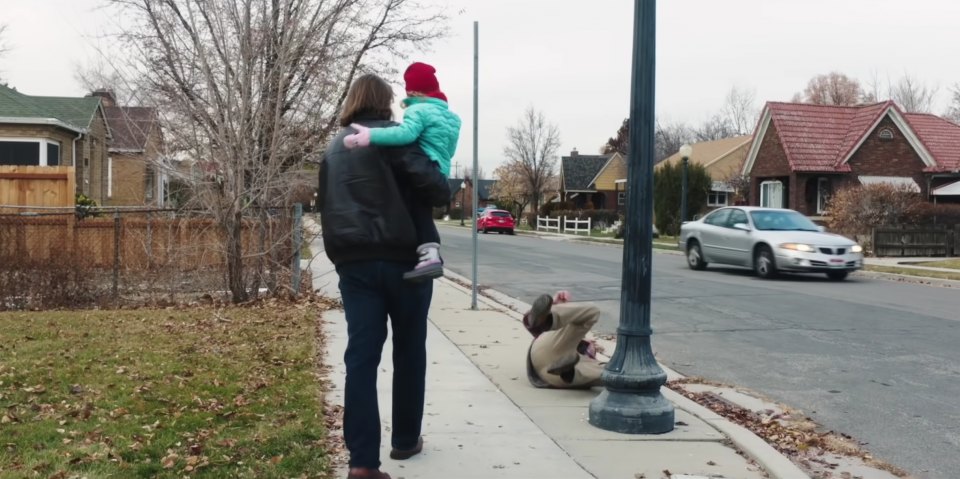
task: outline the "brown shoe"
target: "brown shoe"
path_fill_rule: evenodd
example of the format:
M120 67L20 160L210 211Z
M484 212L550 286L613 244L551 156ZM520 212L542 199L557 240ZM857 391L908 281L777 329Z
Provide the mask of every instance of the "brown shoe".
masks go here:
M417 444L413 448L409 449L401 449L393 448L390 453L390 458L396 460L405 460L410 458L422 452L423 446L423 440L422 436L418 438Z
M351 468L346 479L391 479L390 475L377 469L361 468Z

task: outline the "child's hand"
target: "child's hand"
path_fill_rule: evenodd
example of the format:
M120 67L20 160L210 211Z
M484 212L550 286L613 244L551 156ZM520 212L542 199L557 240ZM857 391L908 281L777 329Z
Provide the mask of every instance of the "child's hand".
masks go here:
M345 136L343 141L346 148L350 149L358 147L365 147L370 145L370 128L357 124L351 124L350 127L358 131L357 133Z

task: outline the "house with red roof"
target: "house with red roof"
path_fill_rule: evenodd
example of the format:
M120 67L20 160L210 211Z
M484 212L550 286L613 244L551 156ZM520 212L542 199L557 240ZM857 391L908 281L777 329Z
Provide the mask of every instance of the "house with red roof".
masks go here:
M768 102L755 130L751 147L744 162L742 172L751 179L750 205L790 208L811 216L821 215L832 192L842 187L859 184L886 183L908 187L930 198L937 197L940 202L960 202L960 126L935 115L903 112L892 100L880 103L852 106L838 106Z

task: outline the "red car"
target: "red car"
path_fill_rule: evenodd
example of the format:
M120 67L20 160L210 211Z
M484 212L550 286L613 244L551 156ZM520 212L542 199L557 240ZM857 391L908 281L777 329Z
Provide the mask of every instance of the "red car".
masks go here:
M514 219L508 211L492 209L485 209L477 221L477 229L485 234L491 231L495 231L501 234L505 232L511 235L514 235L515 223Z

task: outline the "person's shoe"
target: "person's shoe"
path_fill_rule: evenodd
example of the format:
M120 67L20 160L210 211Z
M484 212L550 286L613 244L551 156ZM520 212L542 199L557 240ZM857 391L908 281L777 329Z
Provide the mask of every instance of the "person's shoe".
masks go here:
M413 448L409 449L401 449L393 448L390 453L390 458L396 460L405 460L410 458L422 452L423 446L423 440L422 436L418 438L417 444Z
M346 479L391 479L390 475L377 469L363 468L351 468Z
M414 269L403 274L403 278L408 281L417 282L438 278L443 276L443 263L439 254L439 244L435 243L426 243L419 246L417 250L419 257L419 262Z
M580 355L574 351L563 356L548 367L547 372L550 374L559 375L562 377L575 370L576 365L580 359Z

